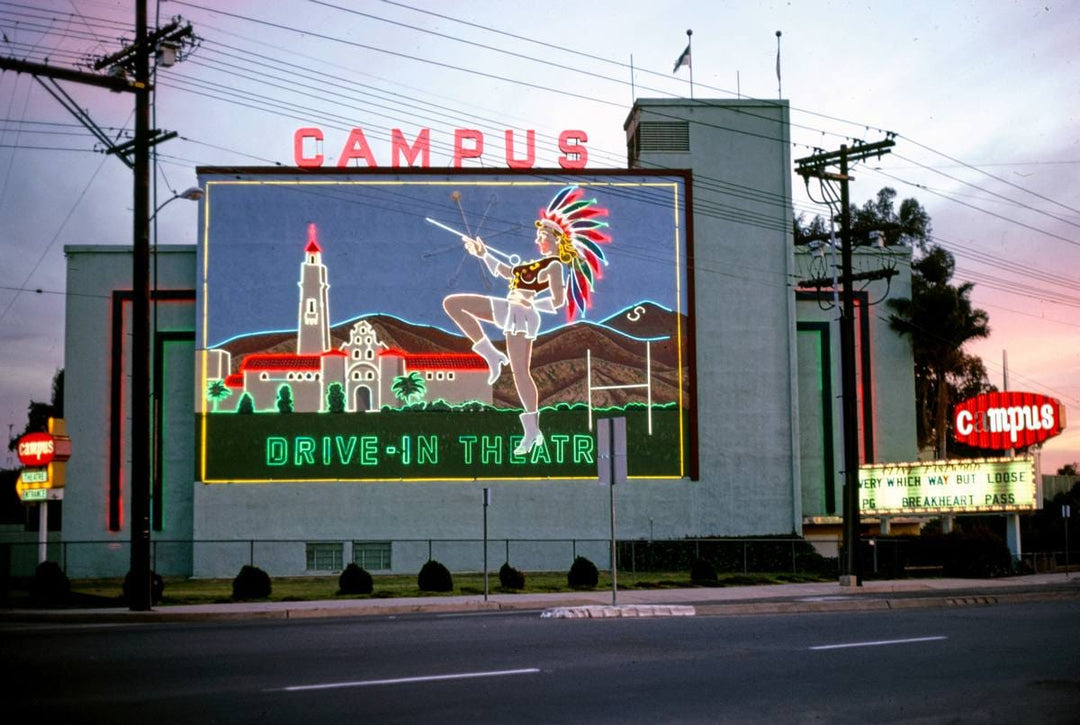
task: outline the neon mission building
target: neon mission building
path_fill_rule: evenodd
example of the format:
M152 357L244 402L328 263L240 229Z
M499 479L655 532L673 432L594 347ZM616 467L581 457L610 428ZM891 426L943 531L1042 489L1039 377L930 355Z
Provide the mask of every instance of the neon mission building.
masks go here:
M286 400L294 412L329 412L337 404L342 412L367 412L405 404L408 398L394 393L393 381L414 372L422 377L428 397L454 403L473 401L491 403L491 388L487 383L487 365L481 357L472 353L410 353L381 342L371 324L362 318L348 329L348 339L335 348L331 335L329 311L330 284L315 224L310 222L300 270L297 330L294 353L245 354L234 372L232 354L221 348L207 351L207 376L215 387L209 395L196 395L198 412L205 412L208 404L216 412L235 411L249 405L252 411L276 410L285 389Z

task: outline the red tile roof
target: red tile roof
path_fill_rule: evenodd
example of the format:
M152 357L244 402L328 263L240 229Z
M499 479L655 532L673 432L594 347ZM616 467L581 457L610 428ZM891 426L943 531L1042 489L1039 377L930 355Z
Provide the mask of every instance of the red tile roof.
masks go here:
M380 356L393 356L402 358L408 370L445 370L468 371L487 371L487 363L482 357L474 353L435 353L419 354L407 353L399 349L392 348L380 352Z
M305 370L316 371L321 368L321 355L308 355L300 356L292 354L256 354L246 356L241 365L241 371L255 370L272 371L290 371Z

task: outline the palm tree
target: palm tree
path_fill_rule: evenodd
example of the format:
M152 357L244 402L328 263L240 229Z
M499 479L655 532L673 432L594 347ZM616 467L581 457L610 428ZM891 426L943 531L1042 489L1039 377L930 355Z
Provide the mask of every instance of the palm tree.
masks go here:
M414 371L404 375L395 377L390 388L396 397L406 403L412 402L412 398L422 399L426 393L426 386L423 378L418 372Z
M232 391L227 387L222 379L218 379L209 383L207 387L207 396L213 403L213 409L216 413L219 402L229 397Z
M898 299L887 302L893 311L889 318L892 329L911 338L915 363L918 407L920 411L920 444L936 439L937 457L946 458L950 393L971 369L971 358L964 353L962 348L968 341L987 337L990 333L988 312L973 308L969 297L974 285L969 282L956 286L949 284L956 265L952 255L938 246L931 246L923 257L912 264L912 299Z

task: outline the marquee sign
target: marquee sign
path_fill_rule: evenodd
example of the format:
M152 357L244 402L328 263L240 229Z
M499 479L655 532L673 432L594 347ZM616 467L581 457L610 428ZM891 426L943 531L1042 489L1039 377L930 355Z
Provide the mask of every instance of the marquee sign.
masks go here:
M1050 397L1034 393L1007 391L980 394L955 406L953 416L955 440L977 448L999 450L1023 448L1040 443L1061 433L1065 427L1065 410L1060 401Z
M869 465L860 467L859 474L860 513L866 515L897 514L901 515L1027 511L1039 508L1033 458L1000 458Z
M596 478L596 419L626 416L630 478L682 478L692 475L692 390L686 176L678 172L441 172L306 171L200 168L205 193L199 259L196 383L197 479L207 483L298 481L415 481Z

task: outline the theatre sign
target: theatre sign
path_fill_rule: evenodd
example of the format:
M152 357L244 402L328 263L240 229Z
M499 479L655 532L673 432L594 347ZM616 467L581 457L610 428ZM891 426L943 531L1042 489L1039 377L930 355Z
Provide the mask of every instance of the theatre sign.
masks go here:
M955 439L959 442L982 449L1007 450L1035 445L1060 434L1065 429L1065 410L1060 401L1044 395L1033 393L1008 391L981 394L955 405L953 417Z
M1034 458L1015 458L955 460L920 463L902 463L862 466L859 472L859 489L860 511L863 515L906 515L1029 511L1039 508Z

